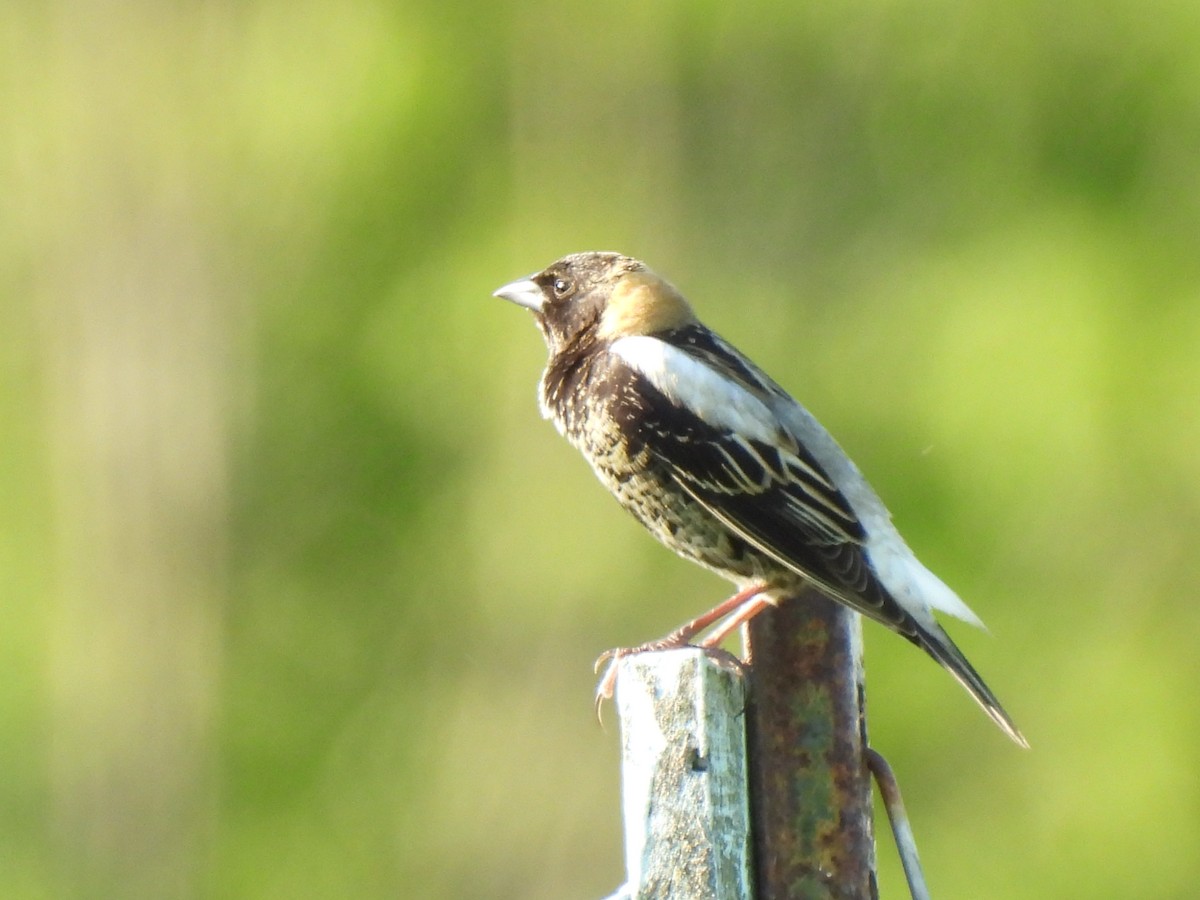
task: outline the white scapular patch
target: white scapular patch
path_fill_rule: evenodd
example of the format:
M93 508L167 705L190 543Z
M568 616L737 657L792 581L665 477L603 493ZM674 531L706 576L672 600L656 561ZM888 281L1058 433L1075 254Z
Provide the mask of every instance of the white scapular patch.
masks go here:
M728 430L747 438L774 445L779 442L781 430L775 417L763 402L743 387L685 352L658 338L642 335L618 338L609 350L646 378L675 405L688 410L715 428Z

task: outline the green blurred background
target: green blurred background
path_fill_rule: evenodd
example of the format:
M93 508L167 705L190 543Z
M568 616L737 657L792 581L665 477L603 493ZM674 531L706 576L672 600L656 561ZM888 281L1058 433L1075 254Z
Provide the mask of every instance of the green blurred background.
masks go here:
M600 898L622 880L616 734L594 724L591 662L601 649L654 637L725 595L725 584L659 549L597 486L583 463L538 415L533 391L545 352L528 316L489 292L571 251L615 248L643 258L678 284L710 324L749 353L824 420L875 483L913 547L989 622L993 636L952 629L1031 739L1032 752L1016 751L937 667L875 625L866 628L871 734L899 772L934 897L1193 897L1200 875L1198 530L1200 510L1200 5L1168 2L1008 2L512 4L292 0L117 4L16 0L0 7L0 808L0 893L5 897L253 897ZM880 839L882 896L905 895L890 841Z

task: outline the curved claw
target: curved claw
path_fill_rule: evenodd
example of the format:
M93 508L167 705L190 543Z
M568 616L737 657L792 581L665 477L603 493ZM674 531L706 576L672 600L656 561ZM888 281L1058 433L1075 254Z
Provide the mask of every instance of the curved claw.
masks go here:
M744 678L749 677L749 664L736 655L720 647L701 644L700 647L710 659L718 664L727 668Z
M598 722L603 726L602 711L603 705L606 700L612 699L614 692L617 670L617 664L621 655L618 650L608 650L596 662L595 670L598 671L602 663L607 662L607 667L596 688L595 695L595 711Z

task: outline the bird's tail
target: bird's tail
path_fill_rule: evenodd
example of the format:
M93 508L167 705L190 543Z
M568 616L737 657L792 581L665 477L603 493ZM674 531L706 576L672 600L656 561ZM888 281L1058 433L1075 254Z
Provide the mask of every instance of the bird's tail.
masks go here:
M918 624L917 635L910 638L953 675L958 682L964 687L993 721L1018 745L1027 749L1030 745L994 694L944 630L934 622Z

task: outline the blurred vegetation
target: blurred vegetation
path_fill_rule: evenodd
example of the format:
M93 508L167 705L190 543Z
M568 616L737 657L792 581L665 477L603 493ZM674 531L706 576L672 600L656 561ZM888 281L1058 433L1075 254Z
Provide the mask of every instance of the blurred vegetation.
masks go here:
M537 412L533 393L544 350L526 314L489 297L493 288L575 250L616 248L643 258L678 284L705 316L815 410L875 482L913 546L988 621L994 637L954 631L1031 739L1032 752L1016 752L941 671L877 627L866 628L872 736L900 773L931 887L937 897L1184 897L1200 882L1197 676L1200 486L1200 6L1164 2L777 4L326 3L309 0L115 5L15 0L0 8L0 652L0 891L6 897L602 897L621 880L616 738L592 721L590 662L601 649L658 635L722 595L726 585L663 552L621 513ZM882 896L904 893L890 844L880 840Z

